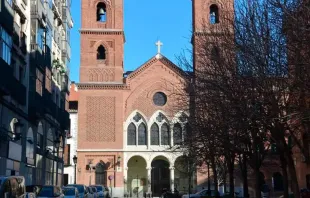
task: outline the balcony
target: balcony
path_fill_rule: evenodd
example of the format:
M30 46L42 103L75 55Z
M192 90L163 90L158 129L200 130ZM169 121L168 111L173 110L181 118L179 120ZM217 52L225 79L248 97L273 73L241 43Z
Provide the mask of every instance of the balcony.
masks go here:
M1 67L0 72L0 91L2 94L3 95L9 95L15 100L22 105L25 105L26 103L26 87L13 76L13 69L1 59L0 58L0 63Z
M27 52L27 37L25 33L23 32L21 32L21 33L20 48L22 52L22 53L26 54Z
M71 57L71 48L68 42L69 41L64 40L63 39L61 48L62 50L62 56L66 58L66 59L70 61Z
M31 120L36 121L40 119L41 119L44 114L44 101L42 96L36 92L35 91L31 91L29 94L29 110L28 114L29 114Z
M41 48L38 44L34 43L33 42L30 46L31 55L30 58L31 63L36 65L40 67L42 71L46 67L51 68L51 52L49 47L47 46L42 47L45 49L41 49Z
M68 75L66 73L63 77L63 79L61 85L61 91L64 92L68 93L70 89L69 86L70 86L69 83Z
M26 8L25 10L27 3L27 1L25 0L13 0L13 7L16 12L21 16L21 18L25 20L26 18Z
M30 47L31 54L30 59L31 64L37 65L37 66L41 67L42 70L44 67L44 55L43 51L39 45L37 44L31 44Z
M20 35L21 29L19 25L15 22L14 23L13 28L13 32L12 39L14 44L19 48L20 42Z
M0 23L2 27L4 27L9 34L12 34L13 30L13 26L12 25L14 22L14 12L13 8L9 4L9 2L5 0L1 0L2 6L1 4L0 19Z
M31 0L31 14L32 18L42 19L42 16L45 15L45 11L43 1L45 0Z

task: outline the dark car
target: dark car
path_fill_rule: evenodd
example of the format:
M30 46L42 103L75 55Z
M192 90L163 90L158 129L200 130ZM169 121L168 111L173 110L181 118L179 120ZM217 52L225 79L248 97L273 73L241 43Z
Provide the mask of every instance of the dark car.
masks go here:
M42 187L39 193L38 192L37 198L64 198L64 195L61 188L57 186L47 185L43 186Z
M35 195L39 195L38 194L40 191L42 187L42 185L29 185L31 186L26 186L26 192L30 193L34 193Z
M87 189L85 185L79 184L69 184L65 187L74 187L78 189L80 198L88 198L88 194L89 194Z

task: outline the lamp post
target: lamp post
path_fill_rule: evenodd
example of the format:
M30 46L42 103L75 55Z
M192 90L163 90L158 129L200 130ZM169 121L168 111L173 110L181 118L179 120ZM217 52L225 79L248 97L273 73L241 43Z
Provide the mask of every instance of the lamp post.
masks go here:
M73 160L73 161L75 165L75 173L74 184L76 184L76 171L77 159L76 155L74 155Z

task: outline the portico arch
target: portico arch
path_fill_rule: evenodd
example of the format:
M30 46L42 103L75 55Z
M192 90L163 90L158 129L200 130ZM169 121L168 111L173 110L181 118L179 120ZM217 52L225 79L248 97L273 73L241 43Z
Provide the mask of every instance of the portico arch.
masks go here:
M185 156L180 156L175 160L174 165L174 172L175 176L174 181L174 187L181 193L187 193L189 185L193 185L191 184L189 184L189 177L191 172L190 171L188 166L188 162Z
M127 180L125 185L127 189L126 188L126 193L127 193L132 197L143 197L145 193L146 193L148 189L147 188L147 162L143 157L139 156L133 156L128 160L127 165L128 169L127 176Z
M151 187L152 195L155 197L160 197L163 189L167 189L167 190L171 189L170 182L170 165L169 161L166 157L162 156L155 156L157 157L153 158L151 165L152 169L151 174Z

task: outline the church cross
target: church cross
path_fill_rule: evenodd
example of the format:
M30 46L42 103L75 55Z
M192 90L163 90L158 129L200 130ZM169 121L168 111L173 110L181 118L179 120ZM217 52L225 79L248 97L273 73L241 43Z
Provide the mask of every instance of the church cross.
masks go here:
M158 54L160 54L161 46L164 44L160 42L160 39L157 43L156 41L156 44L158 48Z

